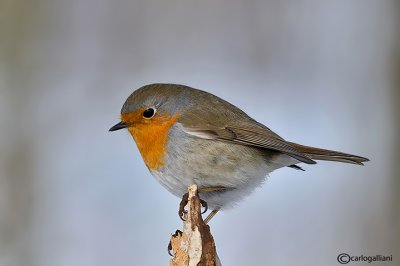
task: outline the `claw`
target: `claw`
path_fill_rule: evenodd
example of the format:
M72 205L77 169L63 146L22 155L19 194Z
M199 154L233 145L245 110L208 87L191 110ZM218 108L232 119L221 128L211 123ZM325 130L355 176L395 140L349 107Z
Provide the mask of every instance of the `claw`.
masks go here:
M204 209L203 213L202 211L201 214L202 214L206 213L208 209L208 205L207 202L201 199L200 198L200 202L202 206Z
M167 248L168 253L172 258L174 256L171 251L172 251L172 245L170 240Z
M172 249L172 244L170 239L167 249L168 249L168 253L171 257L175 256L171 253ZM179 235L180 236L182 236L183 232L179 230L175 230L177 231L171 236L174 237L175 237Z
M180 204L178 213L181 220L184 221L185 221L184 216L187 212L185 209L186 204L187 206L189 194L187 193L186 192L183 196L181 201ZM200 200L201 205L204 209L204 211L200 214L202 214L206 213L208 209L208 205L207 202L201 199Z
M187 193L185 193L182 198L182 199L180 203L179 211L178 212L179 216L182 221L185 221L184 216L187 212L185 209L186 204L187 206L189 194Z

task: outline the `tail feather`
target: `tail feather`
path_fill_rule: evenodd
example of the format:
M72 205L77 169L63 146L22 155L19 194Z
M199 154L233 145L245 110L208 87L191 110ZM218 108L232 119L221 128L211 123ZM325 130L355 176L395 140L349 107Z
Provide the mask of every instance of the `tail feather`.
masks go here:
M298 144L289 142L289 144L302 153L303 153L311 157L311 159L320 160L333 161L363 165L363 163L369 161L369 159L364 157L348 154L341 152L336 151L317 148L313 147L305 146Z

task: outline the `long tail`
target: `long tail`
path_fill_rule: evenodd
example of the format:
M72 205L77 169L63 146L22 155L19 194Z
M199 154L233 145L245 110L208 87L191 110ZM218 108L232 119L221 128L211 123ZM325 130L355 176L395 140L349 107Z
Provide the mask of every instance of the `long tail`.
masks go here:
M363 165L363 162L365 162L369 161L369 159L364 157L348 154L341 152L336 151L317 148L313 147L305 146L298 144L289 142L289 144L302 153L308 155L312 158L310 159L320 160L333 161Z

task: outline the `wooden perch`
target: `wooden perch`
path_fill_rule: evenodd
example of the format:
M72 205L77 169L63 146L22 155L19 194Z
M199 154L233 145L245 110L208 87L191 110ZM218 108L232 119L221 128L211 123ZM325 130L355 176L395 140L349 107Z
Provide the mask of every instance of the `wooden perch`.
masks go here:
M210 231L210 227L204 223L201 214L201 208L200 201L197 190L197 185L193 185L188 188L188 204L187 206L188 210L185 214L185 219L183 229L183 233L179 231L171 237L171 244L174 256L170 259L170 266L217 266L221 264L217 255L215 243Z

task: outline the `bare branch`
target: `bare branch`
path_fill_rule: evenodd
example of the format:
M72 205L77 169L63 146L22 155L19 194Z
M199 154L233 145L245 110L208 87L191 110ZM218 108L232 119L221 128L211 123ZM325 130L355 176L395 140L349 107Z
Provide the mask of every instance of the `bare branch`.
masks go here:
M188 205L188 210L184 217L185 219L182 234L176 234L171 237L171 244L174 255L170 262L170 266L217 266L221 264L217 255L215 243L210 231L210 227L204 223L201 214L201 207L196 185L191 185L188 190L189 194Z

